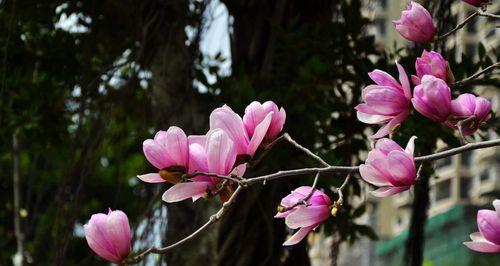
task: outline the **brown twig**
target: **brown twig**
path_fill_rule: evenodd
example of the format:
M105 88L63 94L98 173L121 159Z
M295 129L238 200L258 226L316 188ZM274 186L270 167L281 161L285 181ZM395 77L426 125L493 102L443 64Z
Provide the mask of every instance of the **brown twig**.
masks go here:
M279 211L281 212L285 212L290 210L300 205L303 205L308 206L308 204L307 202L311 197L316 189L317 182L321 173L318 172L315 177L315 178L311 187L311 191L303 198L299 200L294 204L288 207L281 208Z
M347 172L349 173L341 186L335 192L340 195L336 203L341 204L343 200L343 196L342 191L350 181L351 173L359 172L359 166L328 166L320 168L309 168L280 171L276 173L260 176L254 178L237 180L238 187L228 201L224 203L219 211L210 217L208 221L190 235L168 246L160 248L155 247L151 247L134 257L123 262L127 264L134 264L143 260L145 256L151 253L158 254L164 254L188 241L193 239L203 232L212 224L216 222L225 214L227 210L234 202L239 193L248 186L280 178L287 177L309 174L317 174L313 186L313 192L318 178L321 173ZM471 143L455 148L424 156L416 157L414 162L419 163L433 161L469 151L479 149L497 146L500 146L500 139ZM419 175L422 168L421 164L416 175ZM227 176L213 175L222 178L227 178Z
M442 40L448 37L453 34L457 31L464 27L467 23L475 17L479 15L480 15L479 10L472 14L450 31L436 38L436 41Z
M467 83L490 71L491 71L496 68L499 68L500 66L500 62L498 62L494 64L489 66L478 72L467 78L460 81L455 82L454 85L455 86L462 86Z

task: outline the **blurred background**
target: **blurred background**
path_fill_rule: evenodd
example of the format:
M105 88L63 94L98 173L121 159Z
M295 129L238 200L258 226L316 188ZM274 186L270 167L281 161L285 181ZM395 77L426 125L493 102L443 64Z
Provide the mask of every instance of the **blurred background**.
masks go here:
M153 136L156 131L174 125L180 126L189 134L204 134L208 128L208 115L214 107L227 104L241 114L249 102L272 100L287 110L285 130L304 146L311 148L331 164L355 165L363 161L370 146L366 138L378 128L358 122L354 108L360 101L361 90L371 82L367 74L377 67L394 75L396 58L410 73L415 74L414 63L424 49L433 49L442 53L449 62L456 79L460 80L498 61L500 37L494 22L479 17L452 37L431 46L413 45L396 34L391 21L398 18L409 1L389 0L240 0L119 0L51 1L1 0L0 6L0 186L3 192L0 196L0 265L107 265L87 247L82 227L94 212L107 212L108 208L125 210L133 227L135 250L178 241L201 225L221 205L217 200L165 204L160 198L167 186L141 183L135 176L153 170L142 155L142 141ZM312 183L312 176L273 182L248 189L224 219L201 237L162 257L150 255L143 265L454 265L494 265L500 261L500 256L474 253L461 244L477 229L475 217L478 208L492 208L491 201L500 197L500 149L491 148L455 156L424 167L422 179L407 193L379 200L366 196L373 188L356 179L350 183L342 210L301 244L285 249L280 245L290 232L281 220L272 219L280 199L298 185ZM460 144L454 132L415 113L399 129L393 138L400 144L406 143L410 136L418 135L417 153L421 155ZM447 32L475 10L459 0L418 1L430 10L441 33ZM316 165L313 161L285 144L280 144L260 167L247 174L253 176L274 171ZM500 76L497 72L452 89L454 96L462 92L478 93L492 101L495 112L499 110ZM318 185L333 198L332 187L339 186L345 176L325 175ZM477 140L498 138L495 120L475 136ZM487 10L498 14L500 5L496 3Z

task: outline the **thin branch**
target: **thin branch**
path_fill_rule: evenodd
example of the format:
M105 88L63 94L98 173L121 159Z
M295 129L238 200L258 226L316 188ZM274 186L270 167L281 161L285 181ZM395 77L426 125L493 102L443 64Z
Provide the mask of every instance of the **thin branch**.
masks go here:
M195 238L207 229L211 225L219 221L227 211L231 205L235 202L235 200L240 192L241 192L243 188L242 186L238 186L238 187L234 192L227 202L225 202L219 210L209 218L209 220L195 231L188 236L168 246L159 248L153 246L147 249L141 253L132 258L125 261L125 264L135 264L143 260L145 256L151 253L158 254L164 254L189 241Z
M284 139L300 150L304 152L308 155L322 164L322 165L327 167L330 166L327 162L325 162L322 158L318 156L308 149L304 147L291 138L291 137L288 133L284 133L286 134L283 134Z
M281 136L277 138L272 142L266 146L264 150L259 156L256 160L250 162L248 166L248 168L250 168L254 167L260 163L267 155L272 149L275 146L279 143L284 140L284 135L281 135Z
M239 193L248 186L284 177L311 174L317 174L313 185L313 189L316 185L320 173L347 172L349 173L341 186L336 191L339 195L339 199L334 204L334 208L339 208L343 200L342 190L346 187L350 180L352 173L359 171L359 166L329 166L320 168L308 168L280 171L276 173L261 176L249 179L245 179L237 180L238 187L228 201L224 203L219 211L210 217L208 221L190 235L171 245L161 248L151 247L134 257L123 262L127 264L134 264L143 260L145 256L151 253L158 254L164 254L188 241L192 240L207 229L211 224L215 223L225 214L227 210L234 202ZM471 143L455 148L425 156L416 157L414 162L419 163L433 161L469 151L479 149L497 146L500 146L500 138L494 140L484 141L475 143ZM422 166L420 166L417 174L420 175ZM227 176L213 175L216 176L227 179Z
M500 19L500 15L489 13L480 9L478 12L479 16L487 17L495 19Z
M442 40L453 34L457 31L464 27L467 23L475 17L478 16L480 11L478 10L472 14L463 21L456 26L455 28L448 32L436 38L437 41Z
M489 66L478 72L467 78L460 81L455 82L454 85L455 86L461 86L471 81L488 72L494 70L492 69L499 68L500 66L500 62L498 62L494 64Z
M197 172L192 173L188 174L184 174L185 178L191 178L202 175L204 176L215 177L226 180L232 181L236 183L239 183L241 180L241 178L235 175L222 175L213 173L209 173L197 171Z
M468 122L472 121L476 119L475 115L473 115L465 119L461 120L457 122L457 126L459 133L462 144L467 144L468 142L463 132L463 126Z
M285 212L290 210L300 205L303 205L308 206L308 202L307 202L311 197L316 189L317 182L321 173L318 172L315 177L315 178L311 187L311 190L304 198L300 199L294 204L288 207L281 208L280 207L279 212Z

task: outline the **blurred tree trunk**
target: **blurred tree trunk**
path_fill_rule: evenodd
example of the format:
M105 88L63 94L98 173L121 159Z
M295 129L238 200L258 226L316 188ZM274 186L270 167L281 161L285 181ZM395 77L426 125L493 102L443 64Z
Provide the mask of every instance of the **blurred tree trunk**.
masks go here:
M289 31L308 23L327 23L331 21L333 10L333 1L324 0L320 1L291 1L281 0L273 1L260 0L256 1L223 1L234 19L233 32L231 38L232 62L232 75L236 79L248 76L255 82L252 86L260 86L265 87L273 81L273 70L275 65L280 63L275 61L276 47L276 41L281 30ZM309 265L309 260L304 241L300 244L293 247L285 253L282 244L287 233L283 221L272 219L276 211L276 206L284 195L292 189L289 182L272 182L264 186L251 187L241 195L236 205L222 221L219 236L219 265L235 265L239 266L262 265ZM250 99L236 99L236 101L247 101ZM270 170L261 168L262 172Z

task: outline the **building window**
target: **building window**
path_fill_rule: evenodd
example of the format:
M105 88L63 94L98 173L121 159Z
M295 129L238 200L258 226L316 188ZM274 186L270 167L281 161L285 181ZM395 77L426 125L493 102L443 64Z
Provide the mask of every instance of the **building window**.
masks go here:
M471 20L466 24L466 28L467 32L471 33L475 33L477 30L477 21L475 18ZM469 16L473 14L471 13L470 13L466 16L468 17Z
M450 166L452 163L452 157L448 157L443 159L437 160L435 164L436 168L442 168L448 166Z
M470 177L464 177L461 179L460 190L460 198L464 198L464 199L469 197L469 193L472 187L472 182Z
M469 166L471 163L471 161L473 153L471 152L466 152L461 155L461 165L465 166Z
M378 18L374 20L374 24L376 25L377 30L379 34L385 36L386 34L386 23L385 19L382 18Z
M476 52L476 48L475 44L469 43L471 44L467 44L465 48L465 53L468 57L472 57L471 58L475 56Z
M483 182L488 181L490 178L489 172L488 170L484 170L480 175L480 181Z
M451 197L451 179L446 179L448 180L444 180L436 184L436 201L438 201L446 199Z

